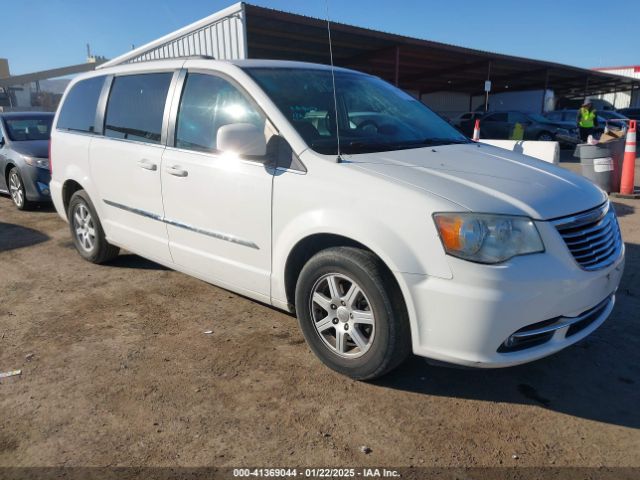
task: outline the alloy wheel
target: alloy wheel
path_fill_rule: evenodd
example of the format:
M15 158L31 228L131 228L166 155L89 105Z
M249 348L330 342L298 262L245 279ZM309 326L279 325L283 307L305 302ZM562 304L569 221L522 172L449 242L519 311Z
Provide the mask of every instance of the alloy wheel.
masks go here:
M25 196L24 187L20 178L16 171L11 171L9 179L9 186L11 197L15 204L18 208L22 208L24 204L24 198Z
M550 134L544 133L540 135L538 139L540 141L552 141L553 139L553 138Z
M332 273L323 276L317 280L313 287L310 302L311 315L316 332L328 348L334 353L345 358L356 358L365 354L370 348L373 342L375 334L375 318L369 301L362 288L354 280L343 274Z
M73 223L75 234L79 244L83 250L90 252L93 250L96 239L96 232L94 222L91 213L85 204L79 203L75 209L73 216Z

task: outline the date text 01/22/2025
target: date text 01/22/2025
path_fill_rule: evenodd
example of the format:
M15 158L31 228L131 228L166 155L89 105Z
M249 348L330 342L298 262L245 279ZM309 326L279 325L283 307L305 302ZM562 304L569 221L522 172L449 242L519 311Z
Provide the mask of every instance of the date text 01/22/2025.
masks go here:
M233 476L238 478L245 477L293 477L316 478L354 478L358 477L373 478L387 478L400 477L400 473L395 470L383 468L364 468L360 469L348 468L343 469L339 468L309 468L302 470L291 468L256 468L252 469L248 468L233 469Z

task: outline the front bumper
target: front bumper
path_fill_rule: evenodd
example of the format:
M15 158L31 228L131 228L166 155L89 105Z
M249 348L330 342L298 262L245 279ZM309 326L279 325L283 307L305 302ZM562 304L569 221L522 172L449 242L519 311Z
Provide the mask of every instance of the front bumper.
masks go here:
M49 170L33 166L25 165L20 168L20 172L23 179L27 199L36 202L51 202L51 196L49 184L51 179L51 176Z
M604 322L613 308L615 296L624 268L624 246L612 265L597 271L585 271L578 266L555 228L549 222L536 222L546 248L544 253L517 257L503 264L492 266L476 264L448 256L453 276L450 280L420 275L400 274L411 299L408 303L413 314L412 325L414 354L445 362L468 366L488 368L505 367L524 363L550 355L586 337ZM560 325L563 321L567 324L552 331L551 335L537 337L545 341L532 343L524 348L504 349L505 342L520 330L531 330ZM578 327L571 328L572 318L591 313L590 317Z

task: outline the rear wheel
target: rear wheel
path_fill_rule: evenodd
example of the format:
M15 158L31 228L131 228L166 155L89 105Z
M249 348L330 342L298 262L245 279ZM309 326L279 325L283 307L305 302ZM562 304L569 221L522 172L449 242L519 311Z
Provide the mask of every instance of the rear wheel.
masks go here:
M296 289L296 310L303 334L314 353L328 366L338 372L358 380L368 380L382 376L400 364L411 352L409 325L404 302L395 281L379 259L370 252L352 247L336 247L319 252L305 265L299 277Z
M537 140L540 141L553 141L554 139L553 135L551 133L547 132L543 132L539 134Z
M17 167L13 167L9 172L8 183L10 194L15 206L20 210L27 210L32 207L33 204L26 197L26 192L23 180Z
M79 190L70 198L68 213L69 224L75 247L79 254L85 259L93 263L100 264L115 258L119 252L119 248L108 243L93 204L84 190Z

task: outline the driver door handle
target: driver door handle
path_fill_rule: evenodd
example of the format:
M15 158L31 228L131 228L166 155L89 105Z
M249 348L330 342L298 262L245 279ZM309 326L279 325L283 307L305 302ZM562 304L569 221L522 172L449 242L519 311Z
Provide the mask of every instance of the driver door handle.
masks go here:
M158 166L154 163L146 159L140 159L142 160L138 161L138 165L142 168L147 170L156 171Z
M165 170L168 174L179 177L185 177L188 175L188 171L179 167L180 166L170 166L165 168Z

